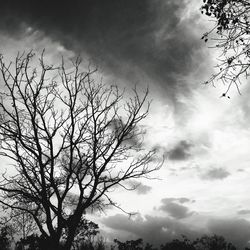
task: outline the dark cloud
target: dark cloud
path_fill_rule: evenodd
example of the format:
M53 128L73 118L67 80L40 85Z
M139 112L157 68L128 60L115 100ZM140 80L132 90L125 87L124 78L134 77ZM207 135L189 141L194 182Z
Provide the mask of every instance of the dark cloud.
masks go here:
M248 209L242 209L244 210L239 210L238 213L240 215L246 215L250 214L250 210Z
M189 209L185 206L172 202L165 204L161 206L160 207L161 210L166 212L172 217L177 219L181 219L186 218L192 215L193 213L194 212L189 212Z
M183 140L176 144L174 148L173 148L169 151L166 154L170 160L176 161L180 161L188 159L191 155L190 150L193 146L192 144L184 140Z
M234 245L239 247L239 249L244 249L244 248L248 243L250 239L250 222L246 220L242 219L214 219L209 221L208 226L209 231L213 234L221 235L225 237L228 241L232 242Z
M212 168L210 169L209 169L206 173L201 176L203 179L212 180L221 180L226 178L231 174L228 171L222 168Z
M96 63L106 70L132 81L137 81L141 72L165 89L168 97L176 98L175 93L179 91L186 92L191 87L186 84L176 80L178 75L187 75L193 67L193 54L197 52L201 45L200 40L193 36L189 26L196 23L191 19L181 23L179 15L179 11L185 7L185 1L169 1L158 0L154 1L146 0L135 1L131 0L83 0L61 1L57 0L51 1L26 0L20 1L14 0L1 2L0 17L0 30L9 34L21 36L24 32L24 27L32 27L34 31L38 30L55 41L59 42L68 49L72 50L78 53L84 52Z
M228 242L232 242L239 249L244 249L245 245L249 247L250 233L250 222L242 219L222 219L218 218L209 220L206 226L202 229L195 229L190 225L181 222L177 220L166 217L146 216L143 219L140 215L133 219L128 219L127 216L119 214L119 215L110 216L102 220L102 223L106 226L114 230L116 237L126 240L123 235L128 234L128 239L135 238L143 238L144 241L152 243L156 245L160 245L177 238L181 238L181 235L186 235L190 239L195 239L200 237L205 234L210 235L214 235L214 234L223 236ZM109 238L113 239L112 233Z
M178 219L183 219L189 217L195 213L188 210L190 209L181 203L190 202L190 200L186 198L164 198L166 199L162 199L162 205L158 208L161 210L167 213L173 218Z
M133 234L134 238L143 238L145 242L149 242L154 244L159 245L177 238L181 238L181 235L185 235L191 239L201 235L203 232L196 232L192 227L173 219L166 217L158 217L146 215L143 219L140 215L134 219L128 219L128 217L124 215L117 215L111 216L106 218L101 221L106 226L116 231L120 231L120 237L122 237L125 232L129 233L131 238L131 234Z

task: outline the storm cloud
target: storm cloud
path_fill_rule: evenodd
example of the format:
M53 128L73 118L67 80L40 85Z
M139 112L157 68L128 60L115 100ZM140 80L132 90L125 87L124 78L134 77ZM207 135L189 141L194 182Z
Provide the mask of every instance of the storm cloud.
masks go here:
M124 233L125 232L133 234L134 238L142 238L145 242L149 242L156 245L159 245L177 238L181 238L181 235L185 235L190 238L194 238L201 235L201 232L196 232L192 227L173 219L166 217L162 217L152 216L146 215L144 219L140 215L133 219L129 219L124 215L118 214L113 216L110 216L102 220L102 222L105 226L110 228L116 231L120 231L120 237L123 237Z
M221 180L226 178L231 174L228 171L222 168L212 168L210 169L201 176L203 179L212 180Z
M183 76L189 73L193 66L193 54L197 52L201 46L201 42L190 34L191 29L187 24L194 20L181 21L181 12L185 7L184 1L156 1L144 0L140 1L124 0L109 0L105 1L99 0L74 0L70 2L66 1L43 1L26 0L22 1L6 1L1 4L0 17L0 31L9 35L21 37L25 30L30 27L34 31L38 31L63 45L66 49L73 50L77 54L86 54L89 58L106 71L135 83L140 75L145 75L166 90L165 94L170 98L176 99L177 92L188 92L189 86L177 80L179 74Z
M248 246L249 248L250 232L250 222L246 220L242 219L211 219L208 224L208 228L211 233L219 235L223 235L226 239L230 241L241 249L243 249L243 247Z
M191 149L193 145L190 143L184 140L183 140L178 143L169 151L166 154L170 160L176 161L180 161L188 159L190 157L191 157L190 149Z
M133 233L132 234L135 239L140 238L144 239L145 242L149 242L153 244L158 245L162 244L177 238L181 238L182 234L186 236L190 239L195 239L200 237L205 234L210 235L214 235L214 234L223 236L227 241L231 242L240 249L244 249L244 247L249 246L250 234L250 224L247 220L239 219L222 219L218 218L214 219L209 219L206 225L203 229L194 228L190 225L188 225L175 219L172 219L168 217L163 217L151 216L147 215L143 218L139 215L133 219L129 219L124 215L119 214L107 217L101 221L105 226L114 230L115 233L120 232L120 238L124 237L124 233ZM119 233L115 235L119 237ZM112 234L109 236L112 237ZM132 235L130 234L130 238Z
M161 200L162 204L159 208L159 210L161 210L165 212L170 216L173 218L178 219L183 219L191 216L195 213L191 211L190 212L189 208L181 204L184 203L189 202L190 200L186 198L165 198Z

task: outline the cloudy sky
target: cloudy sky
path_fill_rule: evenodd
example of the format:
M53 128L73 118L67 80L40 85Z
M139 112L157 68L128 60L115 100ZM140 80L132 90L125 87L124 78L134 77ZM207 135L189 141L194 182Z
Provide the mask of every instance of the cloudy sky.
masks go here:
M136 216L128 220L127 215L116 209L107 210L106 215L94 215L105 232L105 237L110 238L119 237L120 239L141 237L153 243L162 243L184 234L190 237L197 237L204 233L214 233L222 235L239 246L246 245L250 238L250 153L250 113L249 87L246 83L241 86L242 95L232 88L229 99L220 97L225 87L219 83L214 87L202 84L213 72L218 52L209 48L200 38L211 26L211 22L200 14L199 8L202 0L98 0L44 1L25 0L21 1L5 1L0 7L0 51L7 59L13 59L18 51L31 50L40 53L45 47L47 60L56 64L62 55L69 59L80 54L86 63L98 66L100 75L108 82L115 82L120 86L125 86L128 90L136 84L142 88L149 86L150 96L153 100L149 116L143 123L147 130L145 141L148 147L157 149L158 153L165 156L165 162L161 170L154 174L155 180L142 180L137 191L130 192L119 190L113 194L114 199L127 211L137 212Z

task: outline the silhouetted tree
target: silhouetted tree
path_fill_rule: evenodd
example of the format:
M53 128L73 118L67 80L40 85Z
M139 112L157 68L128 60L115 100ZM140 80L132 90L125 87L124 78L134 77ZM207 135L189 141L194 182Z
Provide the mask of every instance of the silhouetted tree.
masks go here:
M84 250L95 250L94 246L92 242L82 242L79 248L77 249Z
M210 36L212 38L212 42L215 42L214 47L221 50L221 54L219 58L219 62L217 66L218 71L214 74L212 76L206 83L212 82L214 85L214 81L220 79L227 87L225 93L221 96L226 96L232 85L235 85L239 92L239 84L241 83L242 77L249 77L250 59L250 46L249 42L250 34L250 25L249 21L250 9L250 2L247 0L203 0L204 3L201 9L202 13L208 15L211 19L215 21L215 25L210 31L206 32L202 38L207 42Z
M25 211L11 210L9 216L10 221L11 225L15 228L16 234L17 235L21 236L21 238L25 239L28 235L33 234L36 232L38 233L38 229L36 224L31 215Z
M13 233L13 229L10 225L6 225L2 227L1 226L0 233L0 250L6 250L10 249L12 240L13 240L12 237Z
M106 248L105 243L102 237L99 238L94 241L85 241L81 242L81 244L77 246L74 247L74 249L81 250L105 250Z
M118 250L143 250L143 241L142 239L132 240L124 242L118 241L120 240L115 239L114 241L116 244L118 248Z
M236 247L234 246L230 243L226 242L225 238L221 236L214 235L212 236L208 236L206 235L202 237L193 242L194 245L196 250L236 250Z
M21 238L16 244L16 250L24 250L22 249L31 250L38 250L42 249L42 248L45 243L42 238L35 234L31 234L25 238Z
M191 240L186 237L183 234L181 239L175 239L160 246L160 250L236 250L236 248L233 244L226 241L224 237L216 235L209 236L205 235L200 238L198 238L195 240ZM116 250L114 249L123 250L156 250L158 249L152 246L154 245L148 244L144 245L142 239L134 240L130 240L123 242L120 241L116 239L114 241L115 245L111 246L111 250Z
M99 226L95 223L84 218L82 218L80 222L76 231L75 236L73 243L73 248L78 250L79 246L85 245L92 246L96 235L99 234ZM68 234L68 233L66 230L65 235L66 239ZM82 246L81 249L84 249Z
M225 237L215 235L211 236L204 235L204 236L193 241L187 239L184 235L182 239L176 239L161 246L161 250L236 250L236 247L231 243L225 242L227 241L223 238Z
M98 238L95 242L95 250L105 250L106 248L105 242L103 238L104 237L102 237Z
M95 83L94 71L89 70L85 72L81 70L80 60L73 61L71 67L67 70L63 61L58 67L46 64L42 54L38 68L33 66L34 53L30 53L18 55L13 63L7 63L0 56L0 69L4 86L0 96L0 142L0 155L10 160L11 166L2 176L0 185L1 195L0 203L8 208L28 213L33 219L50 248L55 250L60 249L69 250L77 233L77 228L86 209L94 206L102 210L105 205L117 205L109 198L109 191L118 186L124 187L125 181L135 178L146 177L152 172L158 169L161 164L151 166L155 151L148 151L142 147L143 133L138 124L148 115L149 103L144 107L148 93L147 90L141 97L134 88L134 95L127 102L117 86L106 86L102 83ZM67 235L62 247L59 245L66 230Z
M169 242L164 245L161 245L161 250L196 250L196 249L193 244L193 242L192 242L184 236L183 235L182 239L174 239L173 241Z
M156 250L158 249L152 246L154 245L147 243L144 249L145 250Z

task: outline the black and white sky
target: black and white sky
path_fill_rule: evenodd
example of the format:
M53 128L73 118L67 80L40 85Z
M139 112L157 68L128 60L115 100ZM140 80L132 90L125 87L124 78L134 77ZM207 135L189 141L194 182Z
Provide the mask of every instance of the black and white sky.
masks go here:
M125 210L139 212L132 220L118 210L112 209L107 211L106 215L92 215L100 224L105 232L105 237L111 239L117 237L121 239L142 237L147 241L158 244L177 237L183 234L193 238L204 233L221 234L239 246L246 245L250 239L250 131L249 127L250 115L249 87L245 83L241 87L243 93L240 97L232 88L231 99L219 98L225 86L218 83L216 88L202 84L213 72L218 52L209 48L200 38L211 26L210 20L201 15L199 9L203 1L197 0L64 0L42 1L30 0L14 1L1 2L0 13L0 51L8 61L14 58L17 52L32 49L39 54L45 47L47 60L57 64L61 56L68 59L81 55L85 63L98 66L100 74L108 84L115 82L128 90L136 84L142 89L148 86L150 90L150 97L153 101L149 115L142 125L147 129L145 141L149 148L156 148L159 154L164 155L166 160L161 170L154 175L161 180L143 180L137 191L130 192L119 190L112 196Z

